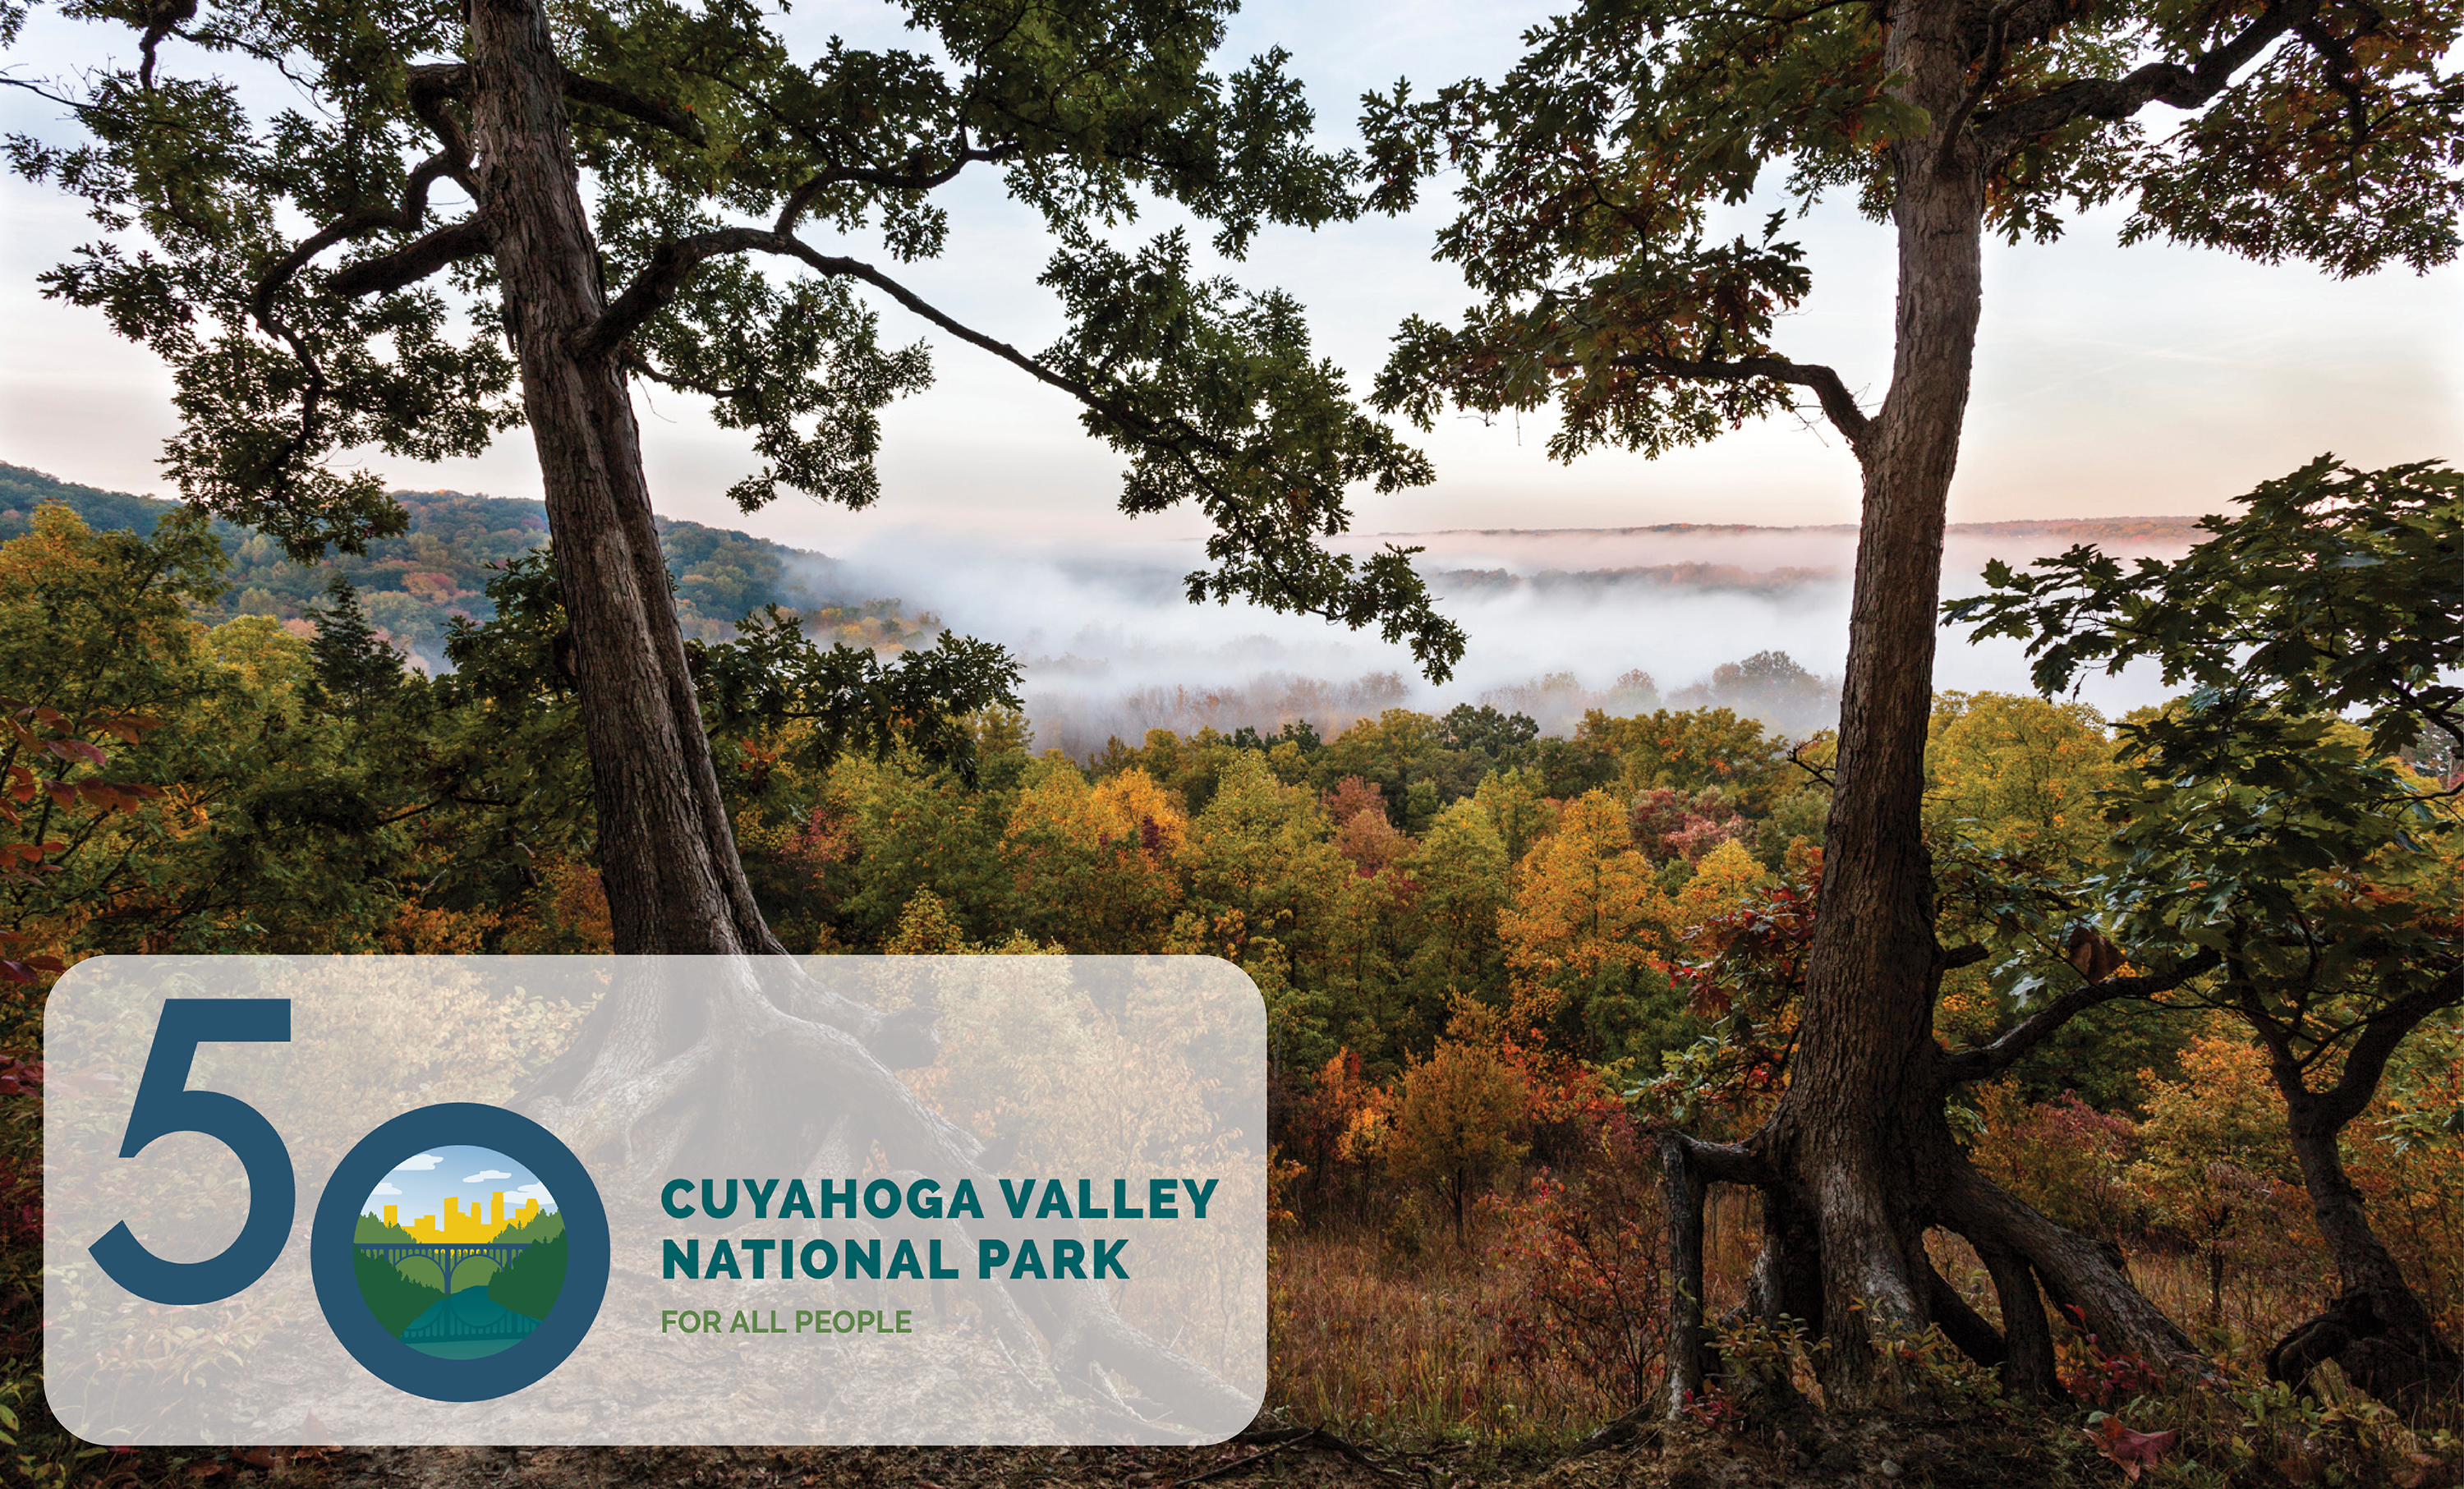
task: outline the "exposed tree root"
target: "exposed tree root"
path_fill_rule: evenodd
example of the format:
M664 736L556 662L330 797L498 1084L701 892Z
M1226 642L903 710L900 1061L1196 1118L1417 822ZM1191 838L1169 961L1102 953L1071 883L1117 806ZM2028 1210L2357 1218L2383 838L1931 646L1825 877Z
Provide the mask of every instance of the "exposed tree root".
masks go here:
M998 1179L983 1167L984 1143L925 1106L891 1067L930 1062L933 1050L927 1014L891 1015L838 996L784 958L669 958L661 969L626 961L570 1051L517 1102L562 1133L577 1151L611 1162L626 1182L647 1182L706 1156L737 1171L835 1178L858 1172L876 1145L893 1171L912 1171L995 1193ZM1043 1355L1064 1387L1129 1418L1243 1415L1255 1403L1219 1376L1122 1321L1100 1281L998 1287L996 1336ZM789 1071L802 1088L828 1094L803 1112L753 1111L735 1093L777 1086ZM1145 1407L1134 1411L1112 1390L1107 1371L1132 1381ZM686 968L706 979L683 997L672 977ZM968 1242L979 1221L951 1219L941 1222Z
M2333 1301L2322 1313L2295 1327L2268 1352L2266 1367L2269 1378L2306 1391L2313 1372L2332 1359L2352 1384L2378 1400L2407 1412L2464 1396L2464 1358L2428 1328L2426 1319L2405 1320L2421 1312L2417 1300L2375 1298L2367 1291L2348 1291Z

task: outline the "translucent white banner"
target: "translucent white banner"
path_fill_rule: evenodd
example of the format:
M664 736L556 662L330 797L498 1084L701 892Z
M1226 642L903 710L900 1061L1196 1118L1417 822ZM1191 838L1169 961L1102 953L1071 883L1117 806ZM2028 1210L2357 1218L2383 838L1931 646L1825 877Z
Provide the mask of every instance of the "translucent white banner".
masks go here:
M112 1444L1027 1444L1220 1441L1248 1425L1265 1389L1266 1162L1265 1009L1246 976L1216 958L905 957L897 958L97 958L64 975L45 1011L46 1383L59 1420L85 1438Z

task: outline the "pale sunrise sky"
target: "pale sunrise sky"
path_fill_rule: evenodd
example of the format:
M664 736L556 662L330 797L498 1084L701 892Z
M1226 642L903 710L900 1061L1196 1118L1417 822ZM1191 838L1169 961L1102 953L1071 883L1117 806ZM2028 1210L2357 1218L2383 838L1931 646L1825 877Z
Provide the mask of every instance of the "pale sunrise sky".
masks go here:
M2117 211L2081 221L2060 244L1989 249L1983 339L1952 520L2201 513L2326 449L2365 464L2464 455L2464 274L2454 268L2339 282L2305 267L2264 268L2211 252L2116 246ZM935 341L938 385L889 413L882 503L858 515L790 497L747 519L719 496L752 463L740 437L713 428L690 401L664 392L641 402L653 486L662 512L826 551L867 546L902 531L1132 544L1194 536L1199 519L1178 513L1132 524L1113 511L1120 458L1079 433L1069 403L965 346ZM1453 420L1423 439L1440 471L1433 490L1355 500L1358 531L1633 525L1666 522L1830 523L1855 519L1855 471L1837 440L1779 421L1656 463L1608 453L1565 468L1546 459L1547 427ZM166 379L143 351L112 339L98 315L41 300L33 278L93 230L68 198L9 177L0 193L0 459L112 489L164 491L154 460L172 425ZM1424 89L1510 65L1520 28L1551 8L1526 4L1253 4L1235 24L1232 62L1276 42L1291 49L1331 142L1353 140L1358 94L1407 75ZM1452 269L1428 260L1432 233L1448 217L1442 194L1411 218L1265 235L1237 274L1251 285L1282 284L1309 307L1320 343L1365 386L1397 322L1411 312L1452 318L1469 297ZM955 198L951 253L904 272L911 285L966 321L1029 349L1047 343L1061 322L1035 277L1048 250L1036 225L987 175ZM1825 208L1802 226L1817 288L1778 343L1788 356L1832 363L1872 402L1887 365L1891 296L1889 235L1842 208ZM535 497L539 487L526 431L514 430L482 458L424 467L370 452L365 462L398 486ZM795 33L815 42L835 31L855 44L912 45L890 7L840 0L796 7ZM91 37L38 10L8 66L27 77L96 61ZM0 89L0 129L64 138L56 105ZM890 305L884 336L912 340L924 328Z

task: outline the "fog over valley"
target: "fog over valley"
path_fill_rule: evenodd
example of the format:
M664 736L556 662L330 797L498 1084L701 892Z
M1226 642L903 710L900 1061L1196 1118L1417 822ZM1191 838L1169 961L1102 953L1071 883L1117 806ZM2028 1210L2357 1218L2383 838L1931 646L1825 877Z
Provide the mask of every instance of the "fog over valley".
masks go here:
M1020 657L1035 743L1083 757L1115 735L1133 741L1151 728L1273 731L1304 718L1324 734L1390 707L1440 712L1463 702L1530 713L1547 733L1570 733L1585 711L1727 704L1795 735L1832 723L1845 648L1856 536L1853 527L1675 526L1646 528L1463 531L1350 536L1337 546L1360 554L1391 542L1424 549L1418 560L1444 612L1467 632L1470 646L1451 681L1434 686L1419 675L1407 648L1308 616L1185 602L1183 576L1203 563L1199 542L1029 543L898 528L837 549L811 576L813 587L849 600L891 595L957 631L1003 644ZM2087 541L2118 557L2179 557L2198 536L2189 517L1957 524L1945 541L1944 596L1978 593L1990 558L2020 564ZM2010 640L1973 646L1947 629L1934 672L1938 689L2026 690L2025 649ZM2154 674L2092 679L2080 696L2111 714L2158 700L2165 691ZM1811 677L1741 675L1721 668L1781 652Z

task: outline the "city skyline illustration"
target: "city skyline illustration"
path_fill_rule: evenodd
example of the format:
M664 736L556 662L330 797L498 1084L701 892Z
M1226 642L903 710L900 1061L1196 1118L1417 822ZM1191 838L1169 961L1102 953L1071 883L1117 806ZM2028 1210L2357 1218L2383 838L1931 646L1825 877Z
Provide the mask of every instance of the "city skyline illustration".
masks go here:
M479 1146L452 1145L425 1150L405 1158L367 1196L362 1211L400 1226L423 1240L462 1243L484 1241L507 1227L557 1209L554 1197L530 1171L507 1155Z

